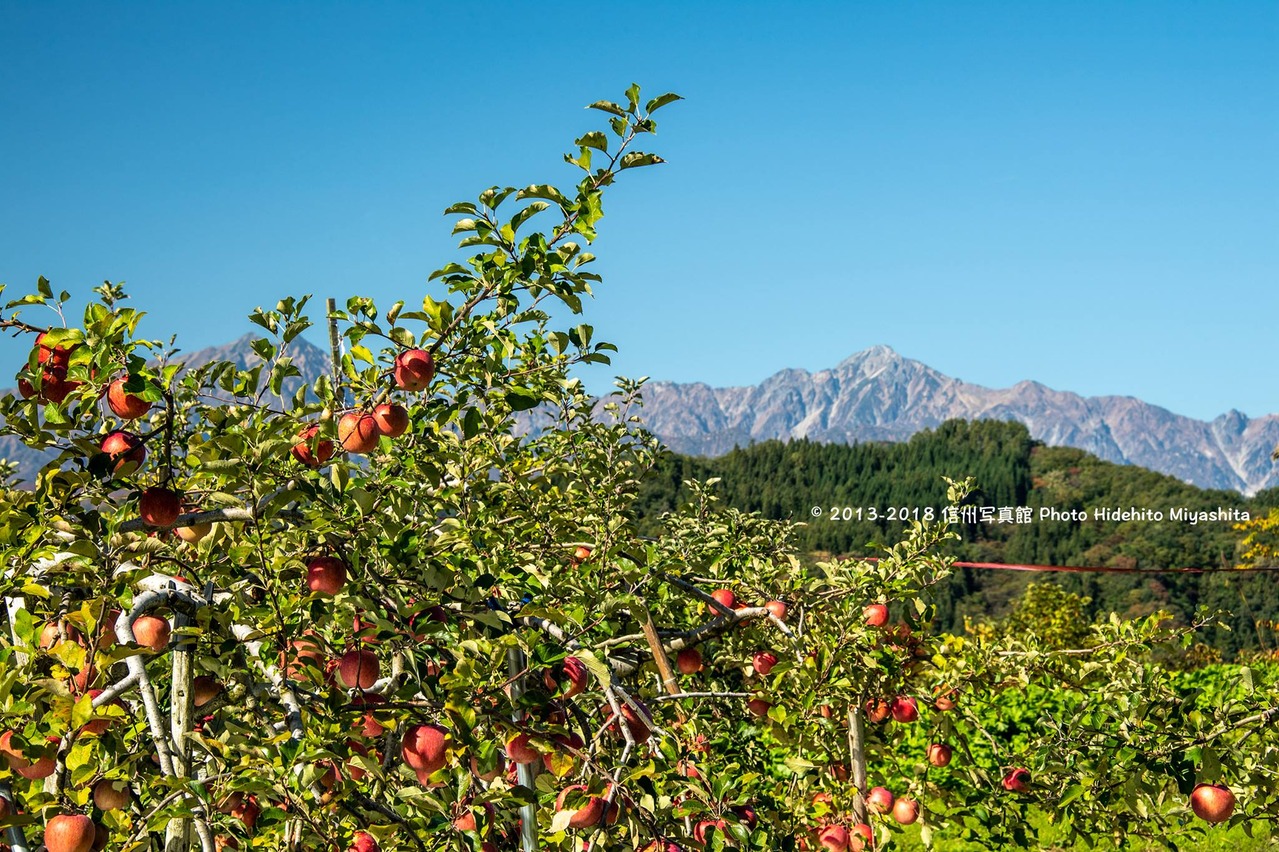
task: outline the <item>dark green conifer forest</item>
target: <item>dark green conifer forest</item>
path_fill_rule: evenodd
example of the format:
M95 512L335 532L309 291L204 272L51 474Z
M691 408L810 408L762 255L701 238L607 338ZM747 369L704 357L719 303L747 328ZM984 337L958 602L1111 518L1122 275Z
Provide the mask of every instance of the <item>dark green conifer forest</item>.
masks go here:
M1279 488L1246 498L1236 492L1205 490L1148 470L1106 462L1077 449L1044 446L1032 440L1023 424L999 421L950 421L901 443L824 444L807 441L763 442L710 460L665 453L645 486L642 518L655 518L687 497L684 481L719 478L718 493L730 506L804 524L797 532L797 543L812 556L874 556L877 543L897 540L905 523L899 516L945 505L946 478L974 477L979 489L970 502L977 508L1029 507L1036 519L1029 523L970 520L961 524L963 537L952 552L963 561L1154 569L1186 567L1221 569L1212 573L1037 573L976 569L957 570L948 589L938 590L940 628L961 632L966 620L1000 618L1030 582L1050 581L1089 598L1088 615L1096 619L1112 611L1130 617L1163 609L1184 622L1201 606L1230 611L1229 629L1209 633L1213 646L1229 659L1242 650L1274 650L1277 638L1271 623L1279 620L1279 573L1234 571L1240 534L1229 522L1186 523L1167 519L1172 506L1207 511L1223 507L1250 511L1254 517L1279 503ZM1166 513L1163 521L1093 520L1094 508L1157 509ZM1040 507L1086 511L1087 521L1039 520Z

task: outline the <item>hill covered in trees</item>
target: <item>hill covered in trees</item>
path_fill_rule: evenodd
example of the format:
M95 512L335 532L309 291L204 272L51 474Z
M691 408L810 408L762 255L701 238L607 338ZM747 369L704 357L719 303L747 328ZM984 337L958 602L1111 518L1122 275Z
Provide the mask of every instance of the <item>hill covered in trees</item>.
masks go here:
M1002 616L1030 582L1049 580L1090 599L1088 614L1094 618L1113 611L1129 617L1164 609L1185 620L1201 605L1233 612L1232 630L1213 634L1213 644L1229 656L1242 649L1275 648L1275 634L1266 624L1279 619L1279 575L1233 572L1241 533L1234 528L1236 513L1256 516L1279 504L1279 488L1246 499L1236 492L1203 489L1145 469L1103 461L1081 450L1039 445L1021 424L997 421L950 421L901 443L826 444L807 441L765 442L711 459L665 454L646 485L643 504L645 518L673 508L685 498L684 480L719 478L718 493L733 507L804 524L796 532L800 547L814 555L874 555L877 542L895 542L908 520L942 509L948 478L974 477L979 488L960 523L963 538L952 550L963 561L1148 569L1191 567L1226 570L1215 573L1106 574L1102 573L1037 573L974 569L958 570L938 601L944 629L963 630L965 617L981 619Z

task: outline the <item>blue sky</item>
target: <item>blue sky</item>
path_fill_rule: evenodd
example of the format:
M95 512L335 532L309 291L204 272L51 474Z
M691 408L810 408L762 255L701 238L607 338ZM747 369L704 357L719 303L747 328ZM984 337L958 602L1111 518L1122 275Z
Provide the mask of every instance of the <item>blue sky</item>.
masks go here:
M1028 378L1078 393L1135 395L1190 416L1279 412L1279 334L1279 6L1272 2L659 3L576 6L384 3L0 4L0 280L21 292L42 274L79 293L107 278L124 281L150 315L146 336L177 334L188 349L226 341L249 330L244 314L289 293L419 300L428 274L452 254L443 208L490 185L575 180L559 156L598 119L581 107L639 81L649 95L674 89L688 100L667 108L654 147L670 164L637 173L609 197L596 251L606 280L585 318L622 349L612 370L597 367L587 377L600 390L614 373L721 385L754 383L785 367L820 369L879 342L965 380L1001 387ZM0 359L16 363L22 353L6 339Z

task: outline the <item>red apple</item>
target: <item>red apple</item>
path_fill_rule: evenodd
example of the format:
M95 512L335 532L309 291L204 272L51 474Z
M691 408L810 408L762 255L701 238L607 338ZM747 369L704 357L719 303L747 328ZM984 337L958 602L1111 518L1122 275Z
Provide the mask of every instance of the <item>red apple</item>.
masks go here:
M155 486L145 489L139 500L139 512L142 519L147 525L155 527L171 527L181 514L183 496L180 492L164 487Z
M1032 778L1031 774L1027 768L1019 767L1010 770L1004 777L1002 781L1002 785L1005 790L1016 792L1023 792L1029 789Z
M934 706L938 711L947 712L954 709L958 694L956 690L944 691L946 687L938 687L934 693L944 693L938 695L934 700Z
M1198 784L1192 792L1190 802L1191 807L1196 816L1205 821L1214 824L1224 822L1230 819L1236 804L1236 798L1230 789L1223 785L1215 784Z
M874 699L867 702L865 710L868 721L875 723L884 722L891 714L891 705L887 700L881 699Z
M914 698L906 696L897 696L892 700L891 707L891 713L894 720L900 723L908 723L916 721L919 716L917 703Z
M883 604L872 604L865 607L863 611L863 617L866 625L872 627L882 627L888 622L888 607Z
M703 666L703 660L699 650L692 647L687 647L682 649L677 653L676 662L677 667L680 673L686 675L694 674L702 670Z
M569 821L569 827L577 829L591 827L599 824L604 814L605 803L602 798L593 796L589 797L575 809L567 807L570 795L575 792L588 793L588 788L584 785L572 785L563 789L557 797L556 804L556 811L573 810L573 815Z
M858 823L851 829L849 848L852 852L861 852L864 848L873 847L873 832L870 826L865 823Z
M285 654L281 652L281 665L286 667L286 676L293 681L308 677L307 666L323 670L325 663L324 655L320 645L313 639L304 634L301 638L290 641L289 646L290 652L286 663Z
M57 622L50 621L43 626L38 638L38 646L43 650L50 650L58 643L59 626ZM83 644L83 637L77 629L68 623L63 623L62 631L66 641L70 641L79 644Z
M299 441L292 448L292 455L298 462L312 468L320 468L332 458L335 449L333 441L325 440L313 441L320 430L320 425L312 424L302 429L298 434ZM311 448L314 441L314 450Z
M232 811L231 815L239 819L245 827L251 834L254 831L258 817L260 816L260 807L255 796L250 795L243 803L240 807Z
M927 753L927 757L930 764L937 767L945 767L951 762L952 756L952 748L946 744L934 743L928 747Z
M38 348L37 363L42 364L50 363L59 366L65 367L69 365L71 353L82 344L76 343L69 345L56 345L51 347L43 343L47 333L42 332L37 335L36 344Z
M424 349L410 349L401 353L396 357L393 372L394 380L397 387L407 391L422 391L428 387L434 374L434 365L432 355Z
M728 589L718 589L713 592L711 597L725 608L734 609L736 605L736 599L734 593ZM712 608L713 612L719 613L718 609Z
M130 473L142 464L146 456L145 446L139 437L127 431L117 430L109 433L105 436L100 446L101 451L109 457L113 464L113 471L118 474L126 474Z
M338 426L338 437L344 449L351 453L367 453L376 448L381 433L376 421L372 415L364 412L349 412L340 418Z
M306 562L307 572L306 585L313 592L331 596L338 594L344 586L347 578L347 571L345 563L340 558L329 556L316 556Z
M893 806L892 813L893 819L901 825L909 825L914 823L918 820L920 809L918 802L905 798L901 798L896 801Z
M142 615L135 620L132 626L135 642L139 645L157 653L163 652L167 648L171 634L171 628L167 619L151 615Z
M380 852L380 847L376 839L366 832L362 831L357 831L354 836L349 852Z
M419 724L411 726L406 732L402 744L402 756L406 764L411 768L418 771L420 778L423 773L430 775L442 768L447 761L447 730L436 725Z
M192 686L194 706L198 708L208 703L221 693L223 687L216 678L206 675L201 675L194 678Z
M344 688L366 690L370 689L378 679L380 672L380 664L376 654L367 650L351 650L342 655L338 662L338 667L337 671L338 681Z
M126 420L134 420L143 416L151 409L151 403L142 398L129 393L124 389L128 377L120 377L111 382L107 391L108 406L116 416Z
M172 532L180 539L186 543L191 544L196 544L211 533L213 526L212 522L205 522L191 525L174 527Z
M709 839L715 834L719 834L723 836L727 830L727 822L721 818L717 820L703 820L698 822L694 827L693 835L695 840L699 843L705 846L709 846Z
M407 409L400 405L392 403L384 403L375 407L372 415L379 431L390 438L398 437L406 432L410 424L409 415Z
M563 758L567 758L571 761L579 751L585 748L585 744L581 737L575 733L566 734L555 734L552 739L557 745L561 747L562 751L555 754L549 754L543 755L543 765L547 771L554 772L555 768L553 759L557 754L561 759L561 766L565 765Z
M754 671L759 675L764 676L768 675L779 660L772 652L755 652L752 662Z
M505 748L506 754L509 760L516 764L531 764L541 761L543 757L542 753L531 745L530 736L526 733L519 733L507 740Z
M48 852L91 852L96 836L96 827L90 818L79 814L64 814L53 817L46 825L44 835L44 844Z
M747 707L751 714L757 717L766 717L772 705L767 700L756 698L747 702Z
M637 744L647 741L651 734L644 717L652 718L645 704L637 700L636 703L643 712L637 710L627 703L621 703L621 715Z
M890 791L883 787L876 786L870 789L865 798L867 807L873 812L882 814L887 813L893 808L894 802L894 796Z
M95 806L104 811L122 809L128 804L130 797L130 792L127 782L102 779L95 784L92 790L92 796Z
M0 735L0 754L5 758L11 769L23 777L32 780L42 779L52 775L55 770L55 759L52 755L38 758L33 762L27 758L23 751L11 743L13 732L7 731ZM59 742L59 737L50 736L49 741L55 743Z
M787 613L787 606L783 601L774 600L768 602L765 606L769 613L779 620L784 620Z
M849 832L843 825L828 825L819 829L817 835L817 841L821 849L827 852L847 852L849 841Z
M559 664L544 672L543 680L547 690L564 698L574 697L584 692L589 684L589 673L584 663L577 656L568 656Z

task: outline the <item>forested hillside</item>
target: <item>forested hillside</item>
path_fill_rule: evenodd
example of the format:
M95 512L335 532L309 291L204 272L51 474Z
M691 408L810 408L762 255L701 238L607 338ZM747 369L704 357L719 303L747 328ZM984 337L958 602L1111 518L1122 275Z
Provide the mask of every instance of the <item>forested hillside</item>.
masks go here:
M1228 520L1175 521L1173 509L1193 512L1237 509L1254 514L1279 504L1279 490L1271 489L1248 499L1235 492L1205 490L1144 469L1105 462L1079 450L1038 445L1021 424L996 421L951 421L902 443L869 443L850 446L803 441L762 443L712 459L666 454L648 483L642 506L652 518L682 501L684 480L720 477L719 491L728 505L803 523L797 538L806 552L873 556L876 542L896 540L903 525L900 515L912 516L943 505L947 477L974 476L980 490L972 502L976 516L963 523L963 541L955 546L954 554L967 561L1154 569L1181 567L1232 568L1241 535ZM1201 605L1233 611L1233 631L1214 634L1213 643L1229 656L1243 648L1275 648L1275 634L1265 623L1279 619L1279 575L1262 573L1054 574L969 569L956 573L950 588L939 593L944 628L960 631L965 618L999 617L1030 582L1048 579L1092 599L1088 612L1094 617L1111 611L1130 616L1166 609L1185 619ZM1161 511L1163 520L1095 519L1096 509ZM1041 509L1086 514L1085 520L1041 518ZM1033 521L1017 523L1016 508L1030 509ZM1000 508L1014 510L1011 522L999 522ZM994 517L981 521L982 506Z

